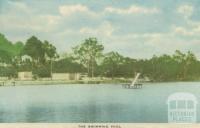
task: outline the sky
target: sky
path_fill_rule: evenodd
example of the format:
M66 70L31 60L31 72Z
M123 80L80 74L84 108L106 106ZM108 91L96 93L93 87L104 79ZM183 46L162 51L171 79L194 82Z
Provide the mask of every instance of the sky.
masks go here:
M123 55L134 58L150 58L154 55L173 54L175 50L180 50L184 52L191 51L200 59L200 0L0 0L0 33L4 34L7 38L13 42L20 41L26 42L27 39L33 35L37 37L41 40L47 40L56 46L59 53L67 52L67 53L71 52L71 48L79 44L89 37L97 37L98 41L103 44L105 48L105 52L114 51L118 52Z

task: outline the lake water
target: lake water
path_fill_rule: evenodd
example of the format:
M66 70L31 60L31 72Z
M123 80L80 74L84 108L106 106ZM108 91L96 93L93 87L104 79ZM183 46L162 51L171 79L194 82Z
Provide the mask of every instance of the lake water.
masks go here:
M197 100L200 100L200 83L196 82L180 82L176 83L145 83L142 89L125 89L120 86L122 85L107 85L103 84L97 85L54 85L46 86L48 85L28 86L20 86L0 87L0 122L41 122L76 123L80 122L84 123L99 122L107 123L105 122L134 123L163 123L167 122L167 106L166 102L169 95L176 92L188 92L194 94L197 98ZM197 105L197 121L200 122L200 105Z

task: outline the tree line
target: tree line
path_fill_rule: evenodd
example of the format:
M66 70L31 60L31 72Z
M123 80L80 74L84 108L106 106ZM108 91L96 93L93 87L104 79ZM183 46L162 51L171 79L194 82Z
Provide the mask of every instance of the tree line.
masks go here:
M136 72L140 72L142 75L142 77L148 77L152 81L180 81L199 80L200 76L200 61L196 57L191 51L184 53L178 50L175 51L173 55L168 55L166 54L159 56L154 55L151 59L135 59L128 57L123 56L117 52L113 51L106 53L104 51L104 47L95 37L91 37L84 40L78 45L72 48L72 52L67 54L62 55L62 54L59 55L56 48L53 44L46 40L42 41L35 36L30 37L24 43L20 42L13 43L7 39L3 34L0 34L0 76L13 77L17 77L17 72L24 71L32 71L35 78L44 77L51 77L53 72L62 73L87 73L89 77L108 77L113 79L117 77L129 78L134 76Z

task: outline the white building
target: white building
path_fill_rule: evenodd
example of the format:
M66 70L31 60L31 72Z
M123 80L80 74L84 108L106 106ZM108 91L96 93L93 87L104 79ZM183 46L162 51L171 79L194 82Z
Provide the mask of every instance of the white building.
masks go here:
M18 79L21 80L32 80L33 78L32 72L18 72Z
M26 60L32 61L32 58L31 57L27 55L24 55L21 57L22 61L28 61Z
M52 80L80 80L80 73L53 73L52 76Z

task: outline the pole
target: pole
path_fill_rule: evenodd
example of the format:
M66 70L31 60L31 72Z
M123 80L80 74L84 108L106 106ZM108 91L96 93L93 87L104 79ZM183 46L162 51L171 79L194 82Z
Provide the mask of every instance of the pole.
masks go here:
M50 62L51 60L50 64L51 62L51 68L50 66L51 70L50 68L51 72L50 70L51 79L52 81L52 63L53 63L51 58Z

